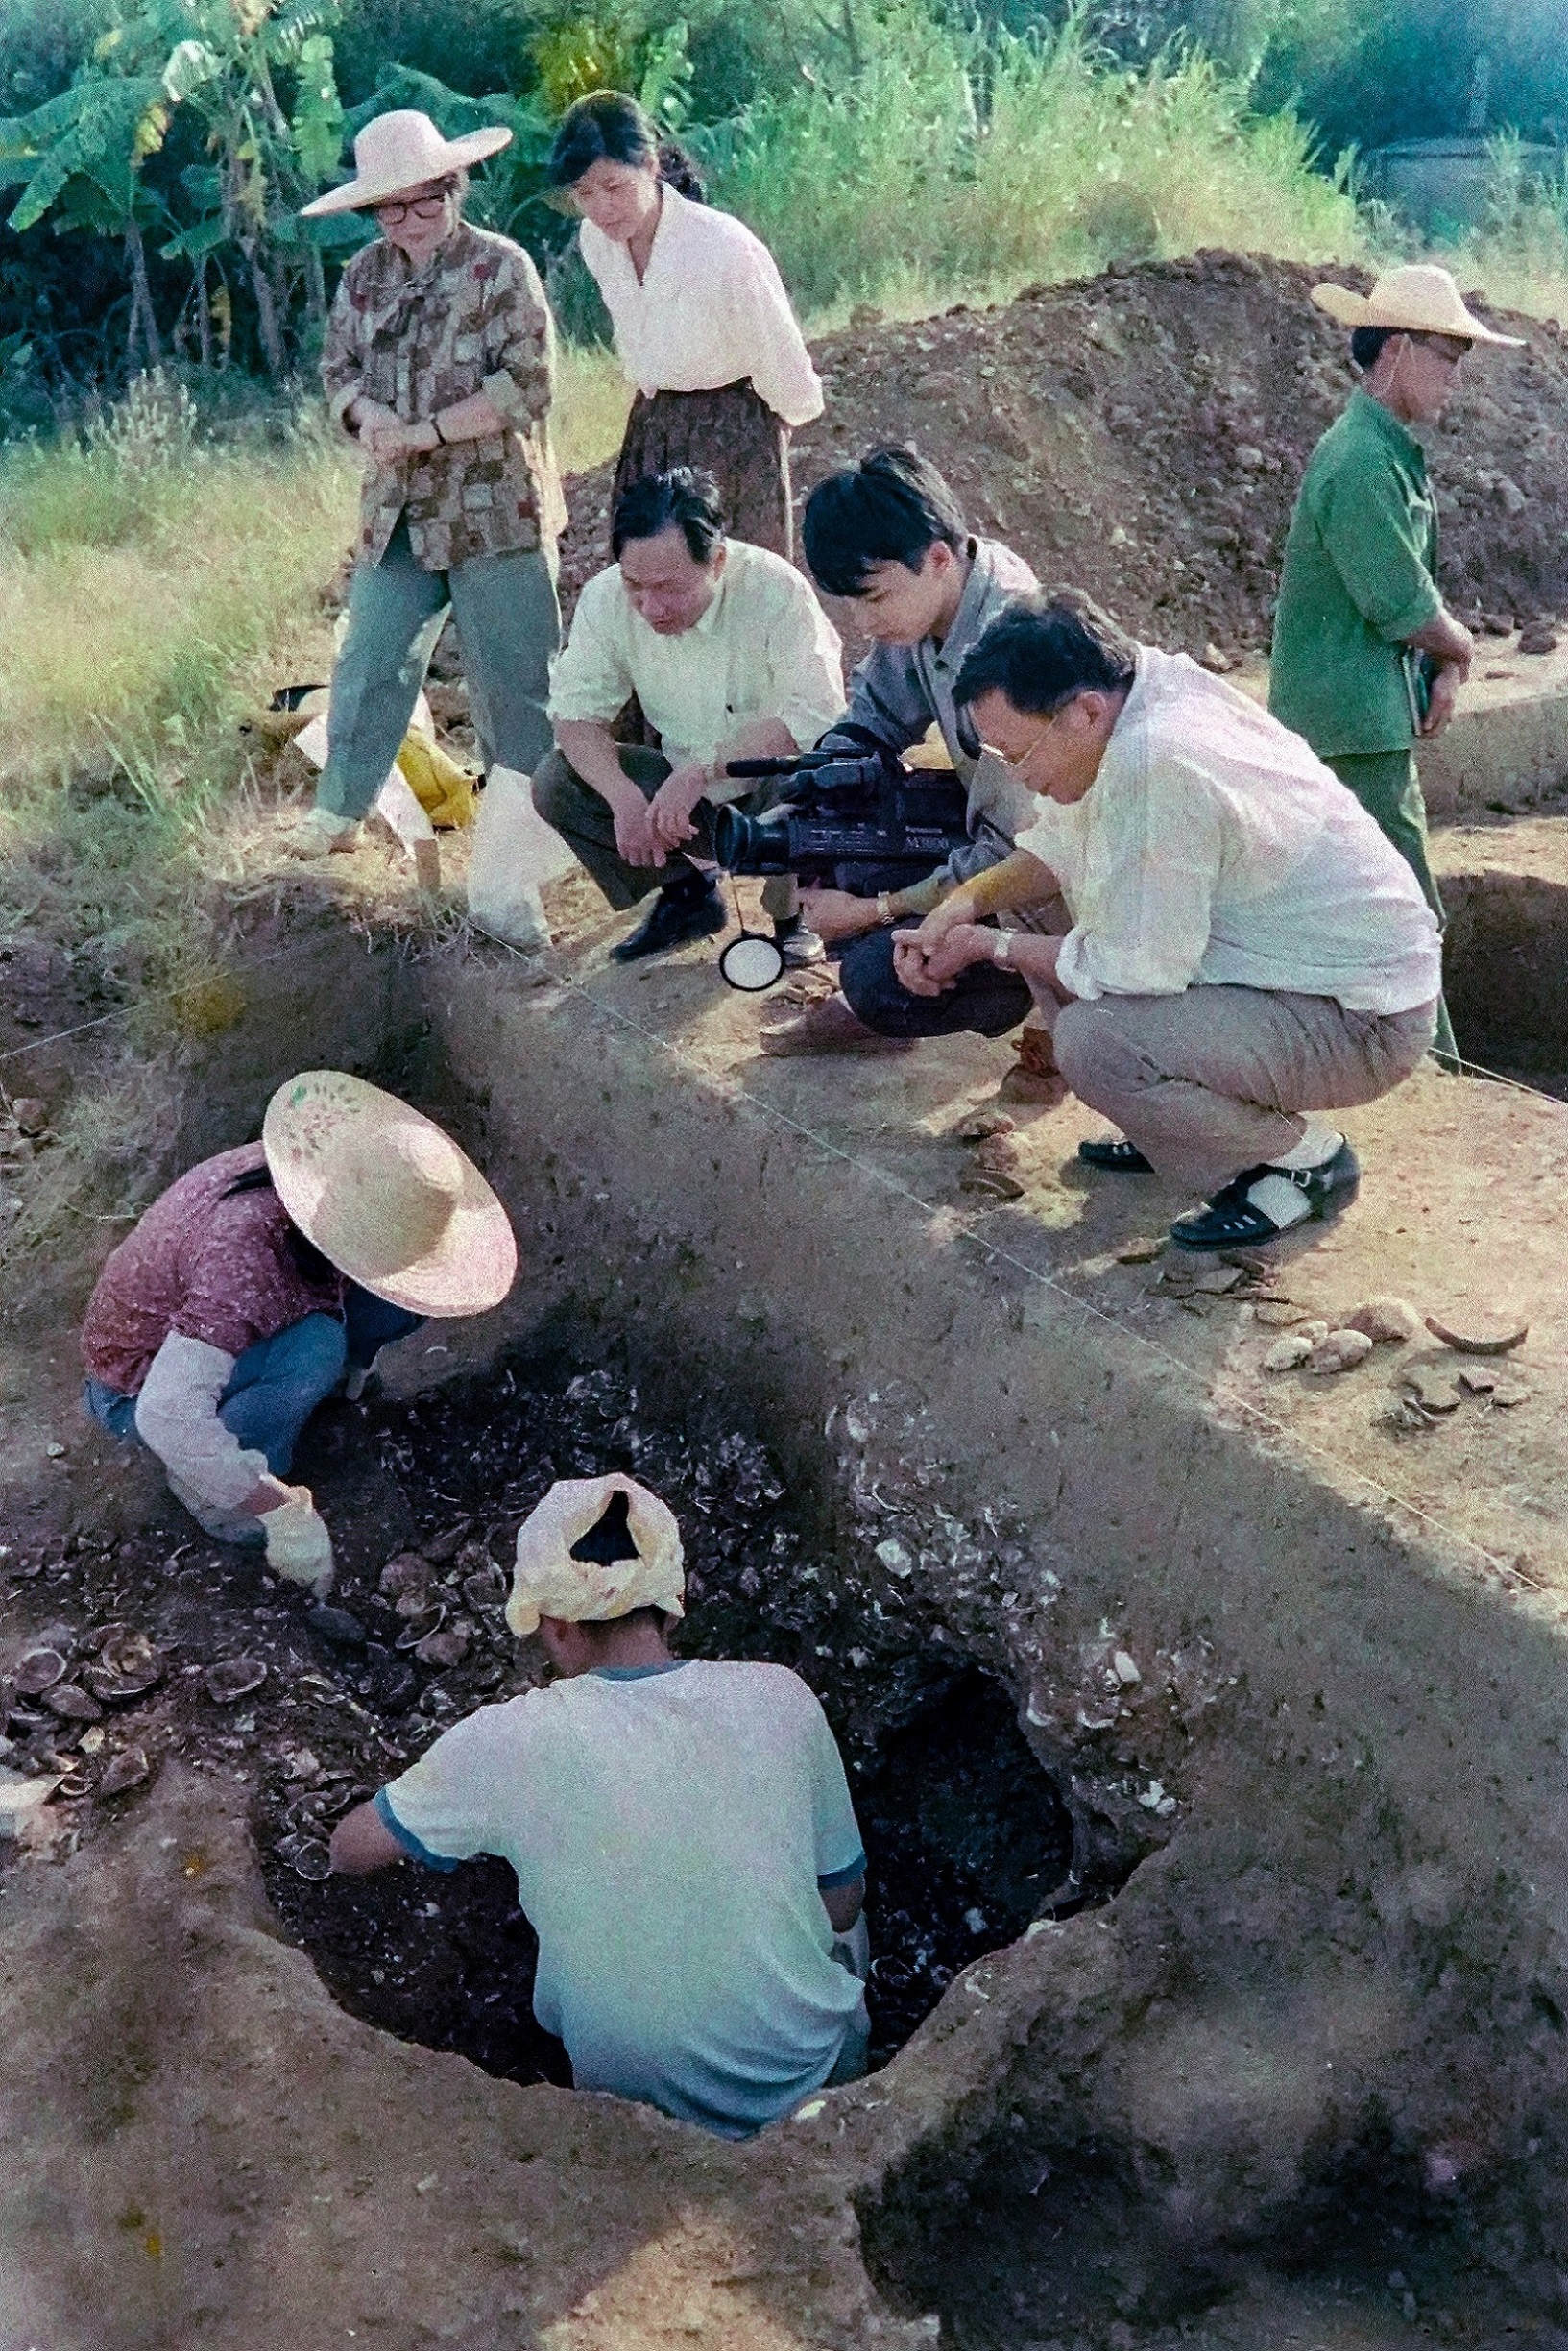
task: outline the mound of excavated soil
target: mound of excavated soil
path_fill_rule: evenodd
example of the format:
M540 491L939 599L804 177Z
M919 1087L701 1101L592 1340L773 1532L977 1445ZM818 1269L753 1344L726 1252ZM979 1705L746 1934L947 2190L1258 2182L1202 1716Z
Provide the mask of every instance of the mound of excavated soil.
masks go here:
M829 399L825 417L796 437L798 493L880 441L912 441L954 484L976 528L1011 542L1049 583L1071 582L1093 594L1137 634L1171 648L1238 654L1266 646L1284 533L1304 463L1353 384L1346 338L1310 302L1310 286L1326 277L1366 284L1364 274L1210 251L1185 260L1127 267L1079 283L1032 289L1001 310L966 310L906 325L867 320L815 346ZM1472 358L1465 386L1429 443L1442 517L1444 587L1459 610L1525 618L1568 608L1568 348L1555 323L1517 320L1529 348ZM605 474L576 480L567 574L573 585L605 561Z

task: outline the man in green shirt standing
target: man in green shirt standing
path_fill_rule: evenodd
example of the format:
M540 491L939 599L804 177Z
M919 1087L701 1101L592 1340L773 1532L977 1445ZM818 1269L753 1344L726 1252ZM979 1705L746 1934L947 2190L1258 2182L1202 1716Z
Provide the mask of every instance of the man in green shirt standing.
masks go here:
M1474 652L1470 634L1445 608L1436 581L1437 531L1424 451L1410 427L1435 422L1458 383L1461 362L1475 345L1516 345L1519 339L1496 334L1469 312L1450 273L1431 265L1411 265L1387 272L1366 296L1332 284L1313 288L1313 299L1336 323L1352 328L1351 356L1363 380L1312 454L1294 508L1286 546L1274 632L1269 708L1339 776L1411 864L1440 925L1445 915L1429 861L1426 813L1412 746L1448 725ZM1446 1008L1440 1006L1434 1049L1445 1062L1459 1057Z

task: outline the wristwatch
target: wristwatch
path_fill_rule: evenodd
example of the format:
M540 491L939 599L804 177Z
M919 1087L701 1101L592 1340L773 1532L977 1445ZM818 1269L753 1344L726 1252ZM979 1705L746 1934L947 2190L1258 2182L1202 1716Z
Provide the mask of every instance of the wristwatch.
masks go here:
M1008 965L1011 960L1011 933L1004 931L998 931L994 935L992 945L992 959L999 965Z

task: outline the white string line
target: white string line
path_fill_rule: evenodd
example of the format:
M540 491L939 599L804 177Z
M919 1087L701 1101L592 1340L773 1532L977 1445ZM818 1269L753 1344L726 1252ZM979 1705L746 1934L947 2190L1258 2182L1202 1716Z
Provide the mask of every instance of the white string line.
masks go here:
M1238 1389L1222 1371L1209 1380L1170 1347L1065 1285L1059 1276L1041 1270L971 1225L960 1234L996 1261L1018 1271L1170 1367L1208 1399L1226 1399L1260 1427L1294 1448L1346 1474L1384 1502L1471 1552L1507 1583L1522 1583L1546 1597L1552 1588L1447 1520L1393 1490L1316 1438L1307 1437ZM946 1204L928 1200L902 1178L861 1158L740 1084L740 1098L762 1116L793 1131L929 1218ZM708 1079L715 1074L688 1046L664 1038L619 1006L608 1002L574 975L554 969L538 957L507 945L506 953L566 984L596 1009ZM1562 1109L1552 1096L1539 1097Z
M172 1003L201 986L200 979L182 981L161 989L144 991L131 1001L90 1020L33 1039L0 1053L1 1065L131 1016L151 1006ZM235 976L242 980L246 972L260 970L300 951L300 940L289 940L266 955L245 960L236 966Z
M1315 1439L1306 1437L1217 1374L1211 1385L1176 1352L1084 1297L970 1225L960 1235L999 1262L1020 1272L1172 1367L1208 1396L1223 1396L1257 1424L1301 1451L1333 1465L1385 1501L1475 1553L1504 1579L1521 1582L1544 1595L1550 1588L1464 1532L1394 1491ZM928 1216L937 1214L944 1203L929 1201L899 1178L854 1154L741 1085L740 1095L756 1111L783 1125ZM564 983L594 1006L678 1061L685 1061L705 1078L714 1074L689 1049L665 1039L616 1006L596 995L577 977L550 966L536 956L483 934L491 946L501 946L508 956ZM150 1002L170 1002L187 991L188 982L0 1054L0 1065L129 1016ZM1560 1110L1568 1105L1526 1082L1459 1057L1465 1072L1507 1085ZM261 969L297 951L291 941L247 966Z

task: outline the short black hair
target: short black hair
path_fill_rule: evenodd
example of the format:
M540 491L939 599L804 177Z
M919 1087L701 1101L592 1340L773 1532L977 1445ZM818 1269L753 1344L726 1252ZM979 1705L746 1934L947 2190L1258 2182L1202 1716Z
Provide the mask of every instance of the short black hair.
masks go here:
M874 448L856 466L831 475L813 490L806 504L803 522L804 546L812 573L825 593L851 598L863 593L872 566L895 561L917 572L931 545L941 543L960 552L968 536L964 515L950 487L936 469L908 447L890 446Z
M567 110L557 129L545 168L546 185L552 189L570 189L600 159L635 168L655 170L661 180L693 201L705 202L705 188L691 158L675 142L662 138L654 123L635 97L618 91L593 91L577 100Z
M639 1554L629 1528L629 1496L624 1489L617 1489L612 1494L598 1520L571 1546L568 1555L576 1561L592 1563L611 1564L637 1559Z
M629 485L615 503L610 548L617 561L627 542L652 538L672 527L681 529L693 561L707 567L725 538L726 521L718 483L710 472L687 466L640 476Z
M1350 345L1352 362L1359 372L1365 374L1375 367L1385 346L1390 337L1405 330L1388 327L1362 326L1352 331Z
M993 620L964 661L954 688L955 702L968 706L988 691L1000 691L1018 711L1047 716L1084 691L1120 691L1131 686L1136 672L1136 642L1089 597L1074 590L1060 590L1049 594L1019 598Z

